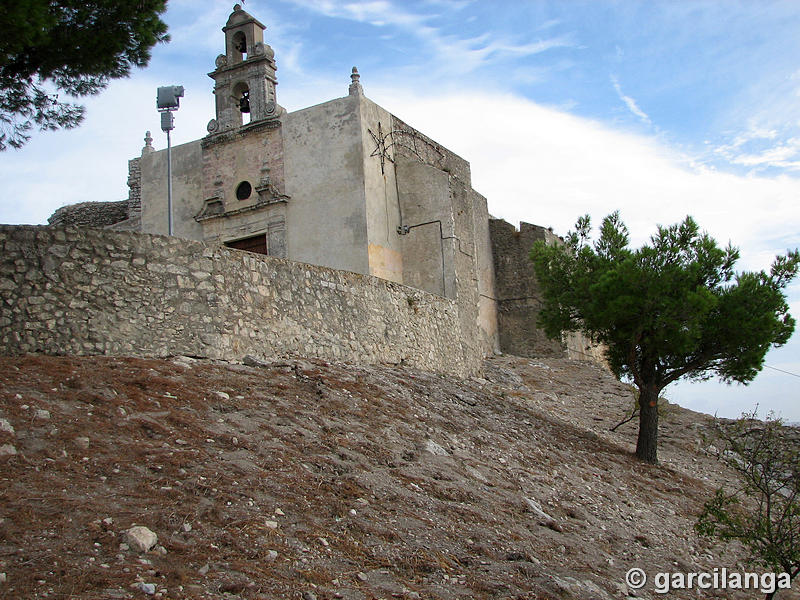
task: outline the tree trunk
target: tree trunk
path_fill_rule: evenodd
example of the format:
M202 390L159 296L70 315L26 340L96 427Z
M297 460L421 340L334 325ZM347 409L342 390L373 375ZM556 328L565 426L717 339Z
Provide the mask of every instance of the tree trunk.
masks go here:
M646 386L639 389L639 405L640 409L639 418L639 429L637 442L636 455L639 459L647 463L654 464L658 463L657 453L658 433L658 398L660 390L653 386Z

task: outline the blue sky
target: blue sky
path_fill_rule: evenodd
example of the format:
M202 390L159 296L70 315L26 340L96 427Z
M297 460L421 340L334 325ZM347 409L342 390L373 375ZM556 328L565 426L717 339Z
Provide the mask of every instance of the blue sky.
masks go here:
M366 95L471 162L474 187L488 198L490 212L511 222L528 221L566 232L580 214L591 213L594 222L619 209L637 244L645 242L657 224L672 224L690 213L723 244L730 240L741 249L740 269L766 269L775 254L800 245L800 24L800 3L789 1L591 1L383 0L340 2L320 0L248 0L243 7L268 26L264 38L277 51L279 103L291 111L347 94L350 67L358 65ZM171 0L166 16L173 42L155 49L150 66L87 101L87 119L80 129L37 135L23 150L0 155L0 223L42 223L59 205L90 200L117 200L126 197L127 160L140 154L145 130L152 130L157 149L166 145L154 106L156 86L182 83L186 90L173 135L174 144L200 138L214 115L211 72L216 55L225 50L221 28L232 8L232 2ZM786 347L769 352L766 368L750 386L727 386L713 382L668 387L666 397L692 408L731 417L754 407L777 411L790 420L800 421L798 378L774 369L800 374L800 333ZM800 282L789 287L792 312L800 318Z

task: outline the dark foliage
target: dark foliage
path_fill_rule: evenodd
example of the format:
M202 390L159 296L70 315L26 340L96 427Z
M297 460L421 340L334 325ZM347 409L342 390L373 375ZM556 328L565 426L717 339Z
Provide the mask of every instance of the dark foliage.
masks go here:
M155 43L168 41L167 26L159 17L166 9L166 0L64 0L58 1L30 0L26 2L4 2L0 10L0 151L9 147L20 148L28 141L34 125L43 130L77 127L83 119L84 107L59 98L60 93L76 98L99 93L111 80L128 76L132 68L146 66L150 58L150 52Z
M660 228L649 244L636 250L628 249L629 234L616 212L603 220L598 241L589 244L590 224L588 216L579 219L575 231L569 234L565 245L548 245L538 241L530 253L545 300L538 321L550 338L558 338L565 332L581 330L604 346L609 365L618 376L628 377L639 390L639 437L636 456L647 462L657 463L657 405L660 391L680 378L704 379L715 375L728 382L749 383L762 368L767 349L787 343L796 323L789 313L783 289L797 273L800 257L798 250L776 258L770 271L734 273L738 252L734 247L722 248L689 217L679 224Z

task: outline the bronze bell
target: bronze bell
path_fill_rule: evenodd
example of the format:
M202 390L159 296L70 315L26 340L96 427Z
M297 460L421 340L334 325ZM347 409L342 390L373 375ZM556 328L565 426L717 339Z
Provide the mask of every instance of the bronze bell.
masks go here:
M249 92L244 92L239 102L240 111L243 113L250 113Z

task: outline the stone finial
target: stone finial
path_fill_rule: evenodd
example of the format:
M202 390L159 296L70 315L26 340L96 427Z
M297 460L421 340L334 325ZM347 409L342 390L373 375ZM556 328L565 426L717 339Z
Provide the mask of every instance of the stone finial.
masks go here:
M349 87L349 95L359 96L363 95L363 89L360 83L360 75L356 66L352 67L351 79L351 83Z
M148 130L144 139L146 145L142 149L142 155L155 151L152 145L153 139L149 130Z

